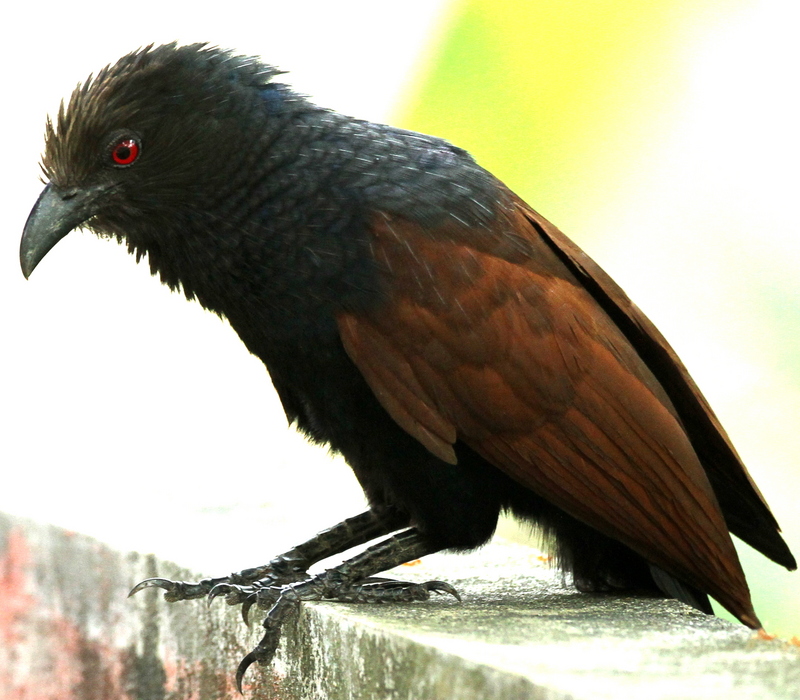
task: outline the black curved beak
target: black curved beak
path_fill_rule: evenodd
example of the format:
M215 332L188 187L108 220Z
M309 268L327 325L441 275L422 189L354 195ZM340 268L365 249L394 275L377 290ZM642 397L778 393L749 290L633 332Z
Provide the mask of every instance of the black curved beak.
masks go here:
M72 230L94 215L98 198L107 189L103 187L69 188L61 189L50 183L43 190L32 210L25 225L20 246L20 261L23 274L27 279L37 265L55 244Z

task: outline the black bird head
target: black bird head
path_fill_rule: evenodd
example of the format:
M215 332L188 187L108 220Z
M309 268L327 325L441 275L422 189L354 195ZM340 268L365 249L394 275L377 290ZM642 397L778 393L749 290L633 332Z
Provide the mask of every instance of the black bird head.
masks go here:
M282 72L257 60L201 44L182 46L171 44L133 52L76 88L67 105L62 105L55 123L48 121L42 168L49 181L26 222L20 252L22 270L26 277L61 238L78 225L125 243L138 260L146 254L152 271L167 285L231 320L247 301L272 313L270 324L315 323L311 316L328 317L333 309L365 307L384 292L370 250L369 220L381 212L433 227L450 222L487 230L495 221L500 199L506 201L496 181L464 152L443 140L353 118L319 107L273 78Z
M157 252L161 246L158 235L169 237L169 230L185 231L187 222L231 190L231 154L254 160L262 153L271 136L269 125L244 118L249 111L263 116L264 93L279 93L287 87L270 81L281 71L252 59L200 44L178 47L173 44L133 52L76 88L66 106L62 102L55 125L48 119L42 168L49 181L27 220L20 251L23 272L27 278L49 250L70 231L82 224L99 234L124 239L133 253ZM242 151L242 143L251 145Z

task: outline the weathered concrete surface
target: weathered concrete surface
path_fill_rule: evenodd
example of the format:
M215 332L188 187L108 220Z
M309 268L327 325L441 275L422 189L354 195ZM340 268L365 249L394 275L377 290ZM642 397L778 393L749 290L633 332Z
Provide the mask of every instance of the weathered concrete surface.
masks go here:
M561 699L668 699L800 698L800 648L784 642L756 640L750 630L699 614L674 601L581 595L561 585L559 576L543 566L534 549L513 545L494 545L470 556L436 555L413 567L401 567L396 575L411 579L445 578L463 592L463 604L446 597L415 605L357 606L326 603L306 604L285 631L278 659L272 669L250 669L244 696L250 698L394 700ZM0 515L0 700L215 700L235 697L232 678L237 662L258 639L258 625L249 633L236 612L221 604L209 608L199 600L171 606L150 590L126 600L129 585L148 575L191 576L188 572L141 555L116 553L91 539Z
M665 699L800 698L800 648L785 642L760 640L746 628L704 615L675 601L579 594L561 585L559 576L539 565L526 547L494 545L470 557L432 556L408 577L424 579L443 575L463 593L462 605L442 599L417 607L360 609L324 603L305 607L301 627L306 637L293 642L289 675L303 688L296 695L305 698L412 698L593 699ZM361 679L358 690L347 689L353 678Z
M126 598L132 583L157 573L172 577L192 576L189 572L140 554L115 552L91 538L0 514L0 700L213 700L236 697L231 671L255 638L224 605L211 607L199 602L169 606L154 594ZM273 698L269 674L263 674L248 698Z

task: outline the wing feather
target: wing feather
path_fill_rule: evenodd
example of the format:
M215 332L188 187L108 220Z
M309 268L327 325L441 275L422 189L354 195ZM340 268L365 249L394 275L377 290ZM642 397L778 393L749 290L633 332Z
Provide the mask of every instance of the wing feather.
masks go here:
M797 569L796 561L780 534L780 529L763 496L745 467L722 425L674 350L654 325L603 270L564 234L536 212L517 199L517 204L536 232L547 242L562 261L586 287L623 332L667 391L676 408L718 498L725 518L732 532L769 558L791 570Z
M708 592L748 624L756 624L743 574L715 494L670 397L618 326L532 224L528 210L516 205L500 218L496 230L467 231L451 225L434 231L382 213L372 225L373 247L390 291L388 302L372 313L343 313L338 320L344 346L382 404L398 424L440 458L455 464L454 443L459 439L522 484L598 530L621 541L679 579ZM506 230L514 231L515 245L508 245Z

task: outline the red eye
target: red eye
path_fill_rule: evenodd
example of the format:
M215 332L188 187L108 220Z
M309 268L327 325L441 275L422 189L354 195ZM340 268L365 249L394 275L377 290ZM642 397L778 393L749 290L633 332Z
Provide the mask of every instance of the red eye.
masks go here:
M115 165L125 166L130 165L138 158L140 151L140 147L138 141L129 137L117 143L113 148L111 152L111 157Z

